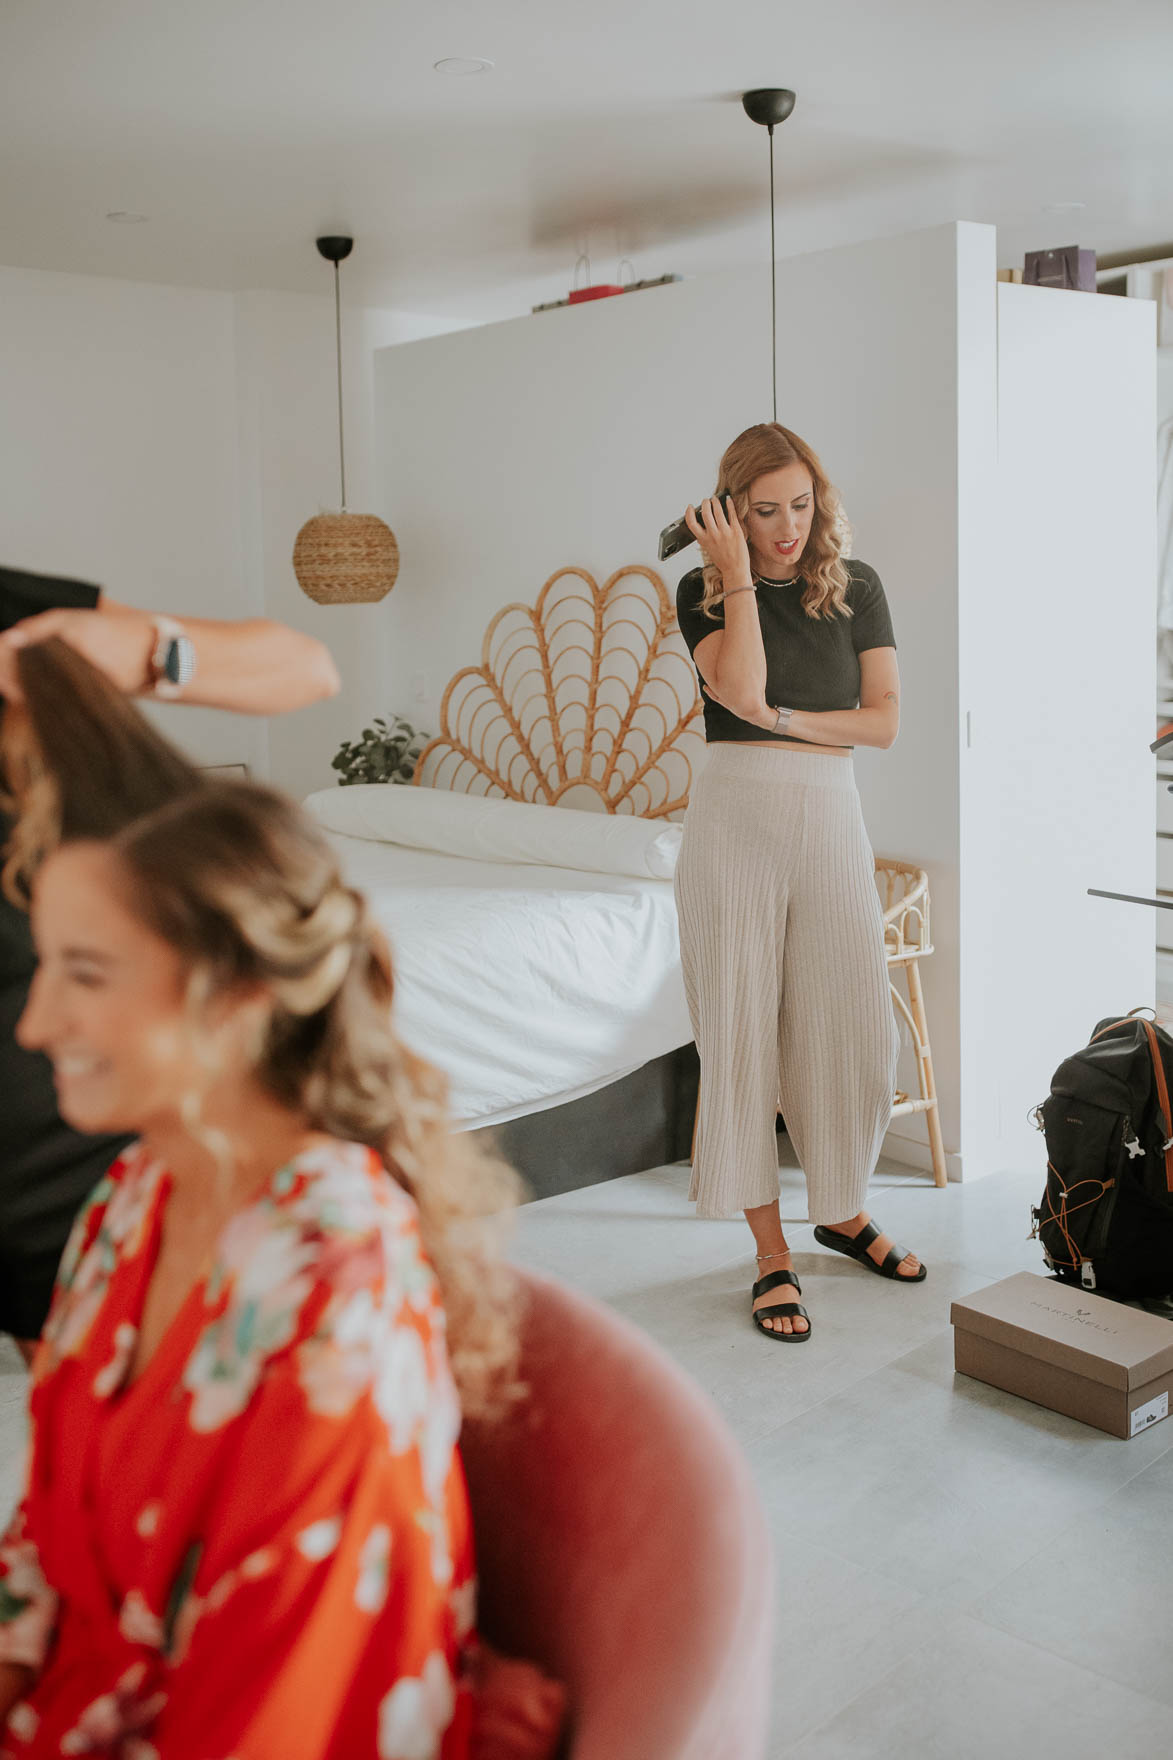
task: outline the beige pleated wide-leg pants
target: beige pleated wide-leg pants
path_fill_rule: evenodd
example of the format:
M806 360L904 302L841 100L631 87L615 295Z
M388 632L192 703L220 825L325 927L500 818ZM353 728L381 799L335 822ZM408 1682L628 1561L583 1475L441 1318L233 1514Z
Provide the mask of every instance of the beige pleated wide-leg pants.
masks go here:
M809 1219L820 1224L841 1223L861 1210L891 1111L898 1044L883 948L882 919L873 863L850 757L718 742L692 791L675 878L685 988L701 1065L700 1116L690 1195L701 1217L718 1218L770 1202L780 1195L775 1124L778 1104L807 1182Z

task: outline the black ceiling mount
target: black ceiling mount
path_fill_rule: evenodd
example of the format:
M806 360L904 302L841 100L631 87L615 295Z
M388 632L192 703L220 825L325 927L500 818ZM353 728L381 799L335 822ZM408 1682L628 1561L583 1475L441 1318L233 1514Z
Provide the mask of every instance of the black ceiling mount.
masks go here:
M793 111L796 100L796 92L785 88L759 88L744 93L742 99L743 108L749 119L772 130L775 125L785 121Z
M317 250L324 259L335 264L344 260L352 253L354 242L353 238L344 236L323 236L315 240Z

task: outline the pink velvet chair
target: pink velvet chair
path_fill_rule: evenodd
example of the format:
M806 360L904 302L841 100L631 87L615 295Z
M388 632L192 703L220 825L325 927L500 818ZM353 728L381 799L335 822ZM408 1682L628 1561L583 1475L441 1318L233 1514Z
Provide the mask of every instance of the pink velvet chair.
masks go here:
M527 1274L522 1373L530 1395L504 1423L468 1425L462 1443L471 1492L481 1577L481 1624L487 1638L509 1653L531 1657L567 1686L570 1708L569 1760L759 1760L764 1751L770 1686L772 1599L769 1534L747 1465L714 1408L661 1351L625 1321L565 1287Z

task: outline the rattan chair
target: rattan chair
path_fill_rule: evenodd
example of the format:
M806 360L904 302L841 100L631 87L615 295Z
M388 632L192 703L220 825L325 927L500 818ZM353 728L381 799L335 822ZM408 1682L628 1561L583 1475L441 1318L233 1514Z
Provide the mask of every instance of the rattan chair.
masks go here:
M883 858L876 858L876 879L882 897L885 949L894 1009L908 1026L917 1063L919 1098L897 1091L891 1115L925 1114L935 1186L947 1185L947 1169L919 966L919 961L933 952L930 929L930 902L927 872L911 864ZM895 974L903 968L908 995L906 1000L896 985Z

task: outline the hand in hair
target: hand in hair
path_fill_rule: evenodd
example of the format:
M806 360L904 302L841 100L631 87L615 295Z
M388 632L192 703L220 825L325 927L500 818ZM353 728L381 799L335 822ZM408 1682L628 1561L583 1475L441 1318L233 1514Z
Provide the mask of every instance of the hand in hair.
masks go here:
M57 637L94 665L125 695L145 688L149 679L154 630L150 620L86 609L56 608L23 620L0 635L0 695L11 702L24 700L17 668L17 655L24 649Z
M15 808L13 830L1 857L0 883L12 902L24 902L39 864L63 837L110 837L140 816L201 787L205 778L126 698L108 678L66 642L48 639L16 647L11 656L15 701L0 718L0 772L9 809Z
M182 694L186 703L266 716L297 709L337 693L340 683L332 658L322 643L282 624L262 619L229 622L183 618L183 629L195 649L196 672ZM21 651L57 637L92 664L125 695L148 694L152 688L151 658L158 636L152 614L120 605L103 596L98 609L58 608L27 618L0 636L0 697L20 701L21 691L14 660Z

